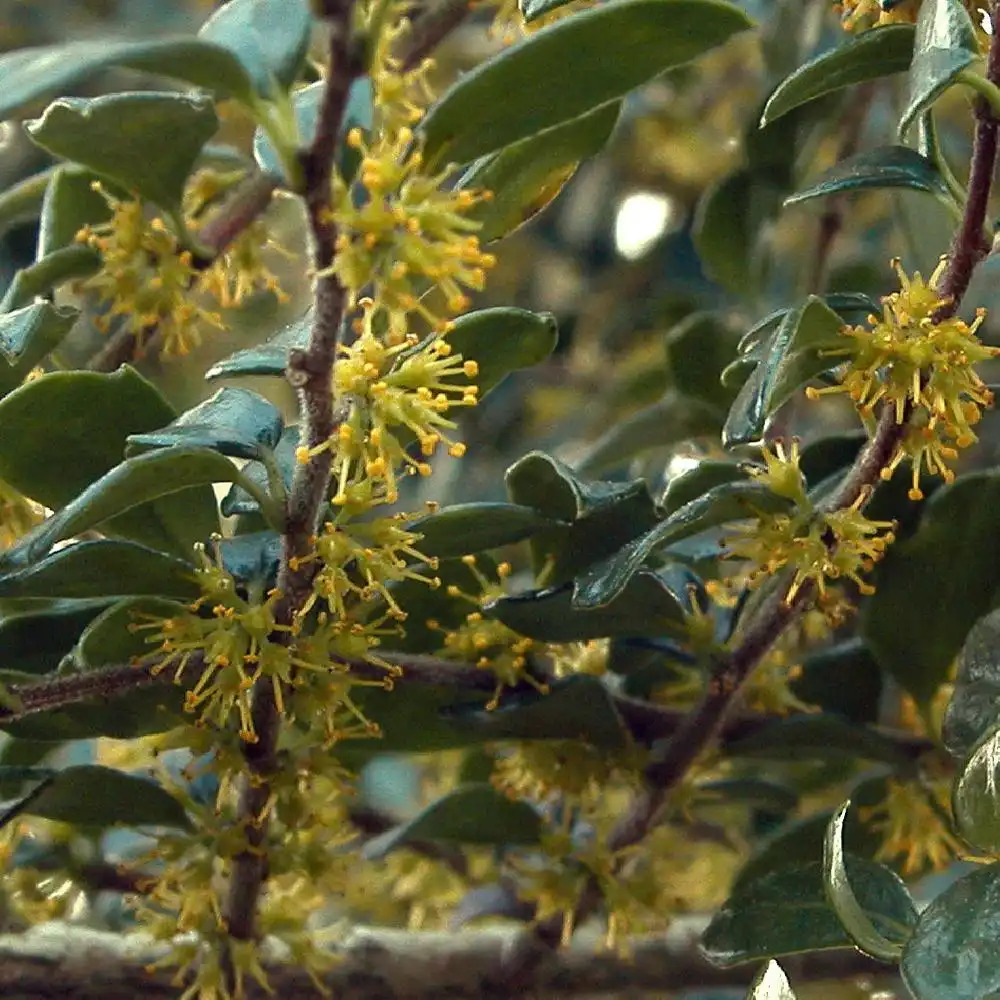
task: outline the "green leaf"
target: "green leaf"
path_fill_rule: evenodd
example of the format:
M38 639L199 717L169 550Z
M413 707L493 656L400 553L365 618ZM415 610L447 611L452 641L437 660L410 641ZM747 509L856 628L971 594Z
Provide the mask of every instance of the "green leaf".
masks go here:
M897 962L917 920L917 913L905 884L889 869L882 866L887 876L886 887L891 879L895 880L898 898L892 908L899 913L908 913L909 917L887 934L878 928L859 902L849 876L843 844L843 827L851 802L847 801L836 811L829 824L824 845L824 881L827 897L838 918L856 946L865 953L887 962Z
M298 145L302 148L308 147L313 140L326 83L322 80L295 91L291 96L292 103L298 130ZM352 128L358 127L367 133L372 127L373 104L371 78L363 77L354 81L351 86L339 133L340 142ZM272 173L283 174L283 166L280 156L263 128L258 128L254 134L253 155L261 169ZM356 167L357 151L342 146L341 157L341 171L344 177L353 177Z
M519 9L525 23L527 24L566 5L571 0L519 0Z
M503 503L468 503L450 506L408 524L406 529L420 533L422 537L417 546L423 554L438 557L455 557L479 552L515 543L530 537L540 530L553 524L552 520L530 507Z
M0 477L26 495L57 511L120 463L128 434L161 428L174 417L173 411L155 388L132 369L125 367L114 373L64 372L49 373L24 385L0 401L0 424L5 430L0 442ZM104 530L188 557L193 544L218 530L217 505L213 491L207 486L193 491L175 494L131 511L104 526ZM47 415L43 422L38 419L39 412Z
M127 447L130 453L143 449L172 447L182 445L191 448L210 448L222 455L246 459L260 458L262 446L268 450L276 448L283 431L284 419L277 407L258 393L244 389L227 387L217 391L214 395L179 416L164 428L155 431L129 435Z
M672 515L687 504L697 500L712 490L729 484L748 481L749 475L746 466L732 461L705 459L693 467L670 479L661 502L665 514Z
M132 542L109 539L77 542L52 553L33 566L0 574L0 598L95 598L136 595L160 595L190 600L200 594L190 564Z
M732 357L736 344L736 338L732 329L717 312L695 312L669 330L665 339L667 361L673 385L689 399L696 399L717 409L721 417L731 403L734 393L721 385L720 376Z
M764 779L752 778L731 778L708 781L696 785L698 807L705 808L721 802L724 806L734 802L775 813L786 814L795 809L799 802L799 795L787 785Z
M793 693L805 703L819 706L822 711L842 715L852 722L861 724L877 722L883 684L879 663L861 639L852 637L807 654L801 665L802 671L792 684Z
M926 192L946 200L950 198L949 190L936 165L921 154L905 146L888 146L861 153L841 161L818 177L807 187L786 198L784 204L788 206L816 198L830 196L845 192L878 188L906 188Z
M543 209L558 195L581 161L597 154L606 144L617 122L621 106L619 102L612 102L577 118L521 140L479 159L462 175L456 186L460 189L484 189L492 193L492 197L475 205L464 215L482 224L477 234L482 242L496 240L516 230Z
M27 374L47 356L64 338L73 326L79 314L76 309L68 307L56 307L46 301L38 301L33 304L0 315L0 353L6 365L0 363L0 393L9 392L23 381Z
M642 571L635 574L616 598L596 608L580 609L574 605L572 588L568 585L494 600L485 607L485 611L522 635L550 642L568 642L601 637L658 635L680 626L688 603L686 596L673 582L659 573Z
M779 212L783 189L767 177L747 168L742 168L722 179L705 191L699 201L695 215L693 237L698 256L707 275L727 290L736 294L746 294L755 288L758 280L757 253L758 237L765 223Z
M277 531L259 531L235 536L218 542L219 551L223 566L237 581L259 587L263 593L273 587L279 568L282 551L281 537Z
M621 751L631 743L630 735L608 691L598 678L582 675L577 675L553 682L547 693L532 691L503 694L498 707L486 710L482 705L464 706L444 710L444 716L456 731L474 734L478 742L514 740L582 740L591 746Z
M18 181L0 193L0 235L4 234L10 229L39 218L46 190L54 169L50 167L34 173Z
M98 765L79 765L65 768L54 773L45 769L30 769L40 772L43 784L29 795L14 815L22 813L81 826L105 827L115 825L189 828L191 824L186 812L180 802L152 780ZM24 772L19 768L0 768L0 788L26 777L12 772ZM5 821L14 817L4 813Z
M208 96L153 92L111 94L95 98L60 98L47 107L41 118L26 124L33 142L55 155L82 165L171 212L179 210L184 185L203 146L219 127L213 103Z
M975 870L961 878L933 900L920 916L915 931L904 952L900 969L904 982L916 1000L986 1000L1000 990L1000 951L996 947L996 928L1000 919L1000 866L993 864Z
M134 626L151 617L166 618L188 610L185 606L175 601L149 597L129 597L118 601L95 617L82 632L73 650L73 660L77 669L84 672L108 665L127 663L152 652L155 647L145 640L155 629L135 629ZM172 689L164 686L156 693L162 695ZM175 716L175 724L182 720Z
M532 539L533 560L537 568L546 567L546 580L554 586L565 582L587 566L614 553L628 541L657 523L657 512L645 481L617 482L588 482L558 460L541 452L529 452L506 471L506 483L509 496L517 504L531 507L560 525L538 532Z
M40 558L58 542L72 537L145 504L197 486L209 486L217 482L236 482L255 495L264 506L268 506L267 497L258 493L231 461L214 450L189 447L174 447L129 458L111 470L50 518L23 543L23 557L30 561ZM194 541L208 542L210 534Z
M776 720L752 735L727 744L727 752L734 756L747 756L786 760L793 755L798 758L836 759L841 758L865 759L889 763L898 767L906 765L911 757L891 739L870 728L854 724L838 716L827 714L809 714Z
M389 830L364 844L363 855L370 860L380 859L396 849L415 842L432 841L501 846L509 844L527 845L538 844L541 834L541 817L527 802L511 800L486 783L460 786L429 805L412 819Z
M777 511L789 509L791 502L777 495L761 482L725 482L677 509L653 528L623 545L618 551L589 567L574 580L573 606L582 609L601 608L618 599L625 588L651 555L659 549L723 524L754 517L761 511Z
M916 117L931 106L954 82L960 72L980 57L974 26L968 13L960 0L929 0L921 4L917 19L913 58L909 68L907 100L900 118L899 134L904 135Z
M957 829L966 841L982 852L996 855L1000 850L1000 795L997 784L998 774L1000 770L1000 730L994 730L985 737L971 754L953 788L952 806Z
M198 32L199 41L212 43L230 52L236 57L250 79L257 93L265 97L275 97L282 90L287 90L297 79L306 55L312 24L312 18L307 0L230 0L207 20Z
M5 669L30 674L42 674L55 671L74 645L87 624L98 615L104 606L104 602L82 604L77 601L53 601L37 609L27 608L23 612L6 615L0 620L0 661Z
M107 38L57 45L19 49L0 55L0 78L5 82L0 102L0 119L8 119L24 106L42 97L74 86L111 66L124 66L182 80L211 91L220 96L230 95L244 101L250 100L253 92L251 83L238 60L224 48L188 37L116 42Z
M810 295L800 306L786 313L774 333L767 341L760 360L736 398L723 429L723 442L726 447L749 443L759 439L763 432L768 418L799 389L818 375L836 366L842 359L827 352L841 348L843 320L823 300Z
M241 470L244 478L255 488L252 492L235 483L222 500L221 509L224 516L247 515L261 516L261 507L257 498L265 495L270 496L280 483L286 492L290 489L295 469L298 465L296 454L299 443L299 428L295 425L285 428L271 456L263 456L264 460L247 462ZM279 509L276 500L271 500L275 509L271 516L275 523L281 524L284 513Z
M85 224L97 225L108 220L111 215L111 209L107 202L93 186L98 179L96 173L73 164L63 164L57 167L46 190L40 218L37 252L39 260L60 249L74 245L75 236Z
M313 313L311 309L283 328L273 337L262 344L239 351L217 362L209 368L205 375L205 379L250 375L272 375L283 376L290 349L307 347L313 323Z
M766 125L801 105L846 87L906 71L910 66L914 51L914 28L907 23L876 28L851 38L835 48L822 54L798 68L778 86L767 102L761 121Z
M964 760L978 743L1000 723L1000 610L995 610L982 617L969 631L959 657L953 693L943 720L942 738L949 752L957 758Z
M853 942L841 924L826 896L822 862L792 865L740 883L718 913L714 916L702 938L702 949L714 964L726 967L773 957L852 946ZM882 865L851 855L846 855L846 872L855 891L861 911L879 932L887 936L913 924L914 912L908 893L901 894L898 876Z
M32 303L37 297L46 295L58 286L72 279L86 277L100 269L100 258L96 251L85 245L72 245L56 250L25 268L18 270L0 302L0 313L10 312Z
M971 473L938 489L926 504L918 530L910 537L892 545L872 580L877 589L862 611L861 633L883 667L921 704L929 703L946 675L975 621L997 604L1000 581L1000 534L995 529L994 513L1000 504L1000 472Z
M751 26L748 17L736 7L720 0L623 0L581 12L542 30L497 54L460 78L430 109L420 126L425 138L424 152L429 166L446 162L464 163L577 117L622 96L663 71L684 64ZM512 95L531 95L523 100L512 99Z
M746 1000L797 1000L796 995L792 989L785 974L778 963L771 959L763 969L755 976Z

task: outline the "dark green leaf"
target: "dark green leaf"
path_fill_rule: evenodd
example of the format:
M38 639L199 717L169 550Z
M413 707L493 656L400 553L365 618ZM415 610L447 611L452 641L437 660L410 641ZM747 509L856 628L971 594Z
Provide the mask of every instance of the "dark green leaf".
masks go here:
M58 286L72 279L86 277L96 272L100 266L100 258L96 251L85 245L71 245L52 252L28 267L20 269L7 289L0 304L0 313L9 312L30 304L39 296L47 295Z
M1000 723L1000 610L994 610L978 621L968 633L960 654L954 688L942 725L942 738L950 753L960 759L966 758L980 740Z
M727 804L733 802L780 814L788 813L798 805L799 797L795 791L786 785L765 779L751 778L731 778L708 781L696 786L698 807L710 806L718 801Z
M273 587L279 567L282 550L281 536L274 530L242 534L228 539L223 539L218 545L223 567L239 581L256 586L266 591Z
M0 193L0 236L10 229L39 218L46 190L54 169L50 167L25 177Z
M985 737L975 749L965 764L954 786L952 804L957 829L968 843L985 853L996 855L1000 850L1000 793L998 789L998 773L1000 769L1000 730L995 730Z
M523 635L551 642L569 642L591 638L636 635L658 635L679 627L688 604L687 597L658 573L640 571L633 576L615 599L593 609L578 609L572 602L573 591L569 585L525 594L501 598L490 603L485 609L489 614Z
M47 107L41 118L27 123L28 132L34 142L54 155L79 163L102 176L170 211L178 210L186 181L204 144L216 131L218 122L211 99L203 95L187 95L171 92L137 92L113 94L94 98L60 98Z
M41 213L37 250L37 258L41 259L62 248L73 245L77 233L87 224L96 225L104 222L111 216L111 209L107 202L93 186L98 178L93 172L72 164L62 164L56 169L46 190Z
M410 523L406 528L419 533L422 537L418 544L419 550L427 556L454 557L483 551L518 542L530 537L541 529L552 525L552 520L530 507L501 503L470 503L450 506Z
M260 517L260 505L255 498L264 495L279 495L282 487L286 492L290 489L295 469L298 464L296 456L300 435L298 426L286 427L271 456L266 461L250 461L243 466L242 475L254 487L254 492L250 492L238 484L234 485L222 500L221 509L224 516L253 515ZM277 524L282 519L275 503L275 519Z
M531 691L503 694L498 707L487 710L480 705L446 709L443 715L456 731L475 734L477 741L486 742L509 740L583 740L590 745L611 750L621 750L630 744L628 731L605 686L595 677L580 675L553 682L547 694Z
M792 989L785 974L778 963L771 959L754 979L746 1000L797 1000L796 995Z
M613 102L580 117L522 140L479 159L462 176L456 186L461 189L484 189L493 193L489 200L481 201L466 212L466 216L481 223L477 236L485 243L511 233L543 209L558 195L581 161L597 154L606 144L618 119L621 103Z
M695 399L718 409L720 416L725 413L735 394L722 386L720 376L732 357L737 341L733 331L716 312L696 312L687 317L669 331L665 339L668 366L673 384L687 399Z
M49 373L22 386L0 402L0 424L5 430L0 442L0 478L39 502L58 510L119 464L128 434L164 427L175 414L155 388L130 368L123 368L114 373L64 372ZM133 510L103 527L107 530L168 551L189 555L193 544L218 530L217 504L210 486L172 495ZM37 418L40 412L47 416L42 422Z
M909 67L914 53L914 28L906 23L876 28L851 38L835 48L804 64L781 83L768 100L762 119L763 124L771 122L800 105L846 87L906 71Z
M817 178L808 186L785 199L786 206L816 198L830 196L844 192L880 188L906 188L926 192L945 199L950 197L949 190L935 164L917 152L904 146L888 146L858 154L840 162Z
M928 0L921 4L917 20L913 58L909 68L907 102L900 118L899 133L903 136L917 116L930 107L955 81L957 74L980 57L974 26L961 0Z
M838 716L823 714L808 714L774 721L753 735L727 745L727 752L735 756L750 756L786 760L793 754L798 758L830 758L847 757L881 761L898 766L905 765L909 759L908 754L891 739L869 728L853 724Z
M130 453L140 449L161 448L183 445L192 448L210 448L226 456L248 459L259 458L261 446L273 450L280 440L283 429L283 417L277 407L259 394L245 389L227 387L217 391L213 396L183 413L164 428L155 431L129 435L128 446Z
M76 825L105 827L114 825L145 826L190 827L190 821L181 803L152 780L98 765L78 765L45 775L43 787L27 799L19 812ZM0 782L6 783L8 768L0 768ZM13 781L18 775L10 775Z
M728 447L759 440L768 418L799 389L819 374L839 364L839 356L830 356L829 352L842 346L842 319L822 299L811 295L801 306L786 313L764 349L761 359L741 390L731 409L723 430L723 443Z
M363 854L367 859L376 860L384 857L393 850L416 841L435 841L502 846L508 844L528 845L538 843L541 833L540 815L526 802L511 800L487 784L469 784L460 786L429 805L414 818L365 843Z
M909 917L894 927L887 921L886 931L879 929L861 905L848 872L843 843L843 828L850 802L845 802L835 813L830 822L824 844L824 881L827 897L838 918L856 946L865 953L888 962L897 962L917 920L917 913L905 884L889 869L882 866L885 875L886 891L891 881L895 882L897 898L890 909L900 914L907 913Z
M56 307L46 301L38 301L33 304L0 315L0 354L4 358L0 365L0 392L10 391L63 340L73 326L79 314L76 309L68 307Z
M217 362L209 368L205 375L205 379L251 375L283 375L288 357L288 351L293 348L306 348L313 322L313 314L310 310L285 327L265 343L239 351Z
M901 972L904 981L916 1000L986 1000L1000 990L1000 951L996 947L996 930L1000 916L1000 866L993 864L975 870L961 878L934 899L922 913L902 957Z
M711 490L733 483L747 481L749 474L745 466L731 461L705 459L692 468L670 479L661 502L665 514L672 515L687 504L697 500Z
M132 542L108 539L76 543L52 553L34 565L0 575L0 597L17 598L95 598L136 595L160 595L190 600L200 594L190 564Z
M84 628L104 607L104 602L90 603L56 601L36 609L26 609L22 612L4 616L0 621L0 662L6 670L14 670L29 674L41 674L55 671L76 642Z
M778 956L853 946L853 941L842 926L826 897L822 862L789 866L740 883L722 908L713 918L702 939L702 949L714 964L726 967ZM898 877L882 865L851 855L846 855L846 870L862 911L880 933L887 935L898 933L898 928L912 926L913 905L905 891L901 895Z
M650 530L627 543L611 555L587 569L575 578L573 604L580 609L600 608L619 598L623 590L652 554L659 549L723 524L756 516L760 511L777 511L787 509L791 502L778 496L762 483L738 481L717 486L676 510Z
M312 18L307 0L228 0L201 28L198 34L199 41L211 43L230 52L239 60L258 94L273 98L296 81L306 55L312 24Z
M46 521L42 529L34 533L23 545L24 557L31 562L41 557L59 541L75 536L137 507L197 486L209 486L217 482L239 482L246 490L253 487L232 462L215 451L200 448L174 447L133 457L116 466ZM266 497L260 495L259 500L267 506ZM208 542L207 534L196 541Z
M228 94L247 102L252 96L252 85L238 60L223 48L192 38L183 37L141 41L113 41L107 38L56 45L20 49L0 55L0 78L5 82L0 104L0 119L7 119L24 106L44 96L71 87L111 66L125 66L183 80L222 95Z
M425 137L425 152L429 165L451 162L464 163L579 116L620 97L665 70L682 65L751 26L744 12L721 0L624 0L584 11L544 29L494 56L463 76L432 106L420 127ZM531 95L530 100L511 100L516 95Z
M802 662L802 673L793 681L792 688L796 696L806 703L819 706L824 712L842 715L855 723L872 723L877 721L882 689L882 675L877 661L863 641L857 638L850 638L808 654Z
M995 529L994 512L1000 504L1000 472L971 473L937 490L926 505L917 533L894 544L878 567L873 581L877 590L862 612L861 632L880 663L919 703L928 703L946 677L951 664L975 621L996 605L1000 583L1000 534Z
M82 632L73 650L73 661L78 670L86 671L109 665L127 663L138 657L151 653L157 644L151 645L146 639L158 630L134 627L146 624L151 617L162 618L170 617L186 610L184 605L174 601L149 597L130 597L118 601L95 617Z

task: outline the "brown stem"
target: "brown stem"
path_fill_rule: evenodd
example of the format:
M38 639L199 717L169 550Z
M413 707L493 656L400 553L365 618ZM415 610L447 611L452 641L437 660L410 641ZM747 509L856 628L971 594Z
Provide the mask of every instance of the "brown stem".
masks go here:
M313 144L301 154L305 200L313 241L313 267L316 275L314 320L308 349L290 351L286 374L297 395L302 429L301 443L313 453L307 462L297 464L287 504L282 556L276 584L279 595L274 614L278 630L272 641L288 642L289 631L310 593L311 574L299 561L309 553L327 497L333 457L327 445L336 430L333 373L347 293L332 270L337 232L330 207L332 163L352 81L364 72L363 61L350 32L353 0L324 0L315 5L328 30L328 73ZM276 771L281 718L271 677L259 678L252 693L251 712L256 740L242 745L247 772L242 785L238 810L249 848L234 858L224 913L230 936L241 941L256 937L256 914L268 867L266 848L268 829L267 805L271 796L271 777Z
M471 0L442 0L427 9L415 20L399 54L402 72L406 72L415 68L454 30L462 23L471 11Z

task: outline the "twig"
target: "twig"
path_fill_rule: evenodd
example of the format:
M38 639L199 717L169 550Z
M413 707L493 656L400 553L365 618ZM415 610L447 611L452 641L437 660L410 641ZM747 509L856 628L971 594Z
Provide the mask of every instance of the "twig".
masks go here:
M314 320L308 349L290 351L285 375L297 394L302 431L301 442L312 453L307 462L297 464L286 508L286 528L282 538L282 557L276 583L279 596L273 613L278 630L272 641L287 642L296 616L310 594L311 574L299 561L308 554L327 498L333 457L326 446L336 430L333 373L347 292L332 270L337 232L330 208L332 164L352 81L364 72L363 61L350 32L353 0L322 0L316 13L324 20L329 38L329 67L313 145L301 155L305 200L313 241L313 265L316 275ZM256 935L256 913L268 866L265 848L268 830L266 807L271 795L270 779L277 769L277 751L281 720L271 677L259 678L252 693L251 713L256 741L243 743L243 753L247 770L241 790L238 810L249 848L234 858L224 913L230 937L249 941Z
M399 55L402 73L412 70L454 30L464 21L471 11L471 0L441 0L428 9L415 20Z

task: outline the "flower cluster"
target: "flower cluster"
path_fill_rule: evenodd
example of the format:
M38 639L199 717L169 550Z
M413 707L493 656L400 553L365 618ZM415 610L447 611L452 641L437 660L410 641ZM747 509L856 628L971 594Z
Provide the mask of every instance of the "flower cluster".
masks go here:
M833 511L816 509L806 494L805 481L800 469L797 444L786 450L779 442L773 452L764 448L765 467L756 471L756 475L780 495L798 502L791 513L762 511L756 520L733 526L734 534L726 538L724 558L743 560L748 567L725 582L711 581L707 586L714 599L731 602L735 591L744 587L755 588L782 569L794 570L794 576L784 599L790 604L804 585L815 586L820 597L827 597L829 581L850 580L862 594L870 594L874 590L861 576L880 560L894 537L894 522L869 520L861 509L868 496L862 493L851 506Z
M910 498L921 499L919 482L921 467L950 481L955 477L949 465L959 451L978 440L972 428L980 419L982 409L993 404L993 396L974 369L975 365L1000 354L1000 350L982 345L975 333L986 315L981 309L971 325L956 317L938 319L939 312L949 303L934 290L945 268L944 258L926 283L918 273L909 278L896 259L893 263L902 289L884 298L882 317L869 316L867 326L845 327L843 334L852 341L839 352L849 358L839 386L806 390L811 399L830 392L847 392L869 425L876 405L882 403L893 408L898 423L907 425L905 433L882 476L887 479L904 459L911 459L913 480Z

